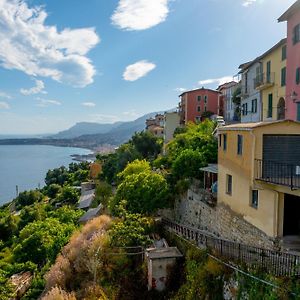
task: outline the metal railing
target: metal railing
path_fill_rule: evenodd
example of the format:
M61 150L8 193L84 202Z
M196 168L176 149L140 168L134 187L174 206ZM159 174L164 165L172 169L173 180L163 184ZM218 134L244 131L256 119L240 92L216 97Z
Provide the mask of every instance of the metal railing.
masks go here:
M281 163L273 161L267 160L255 159L255 179L274 184L282 185L287 186L292 188L290 189L300 189L300 161L299 166L291 164Z
M162 219L162 223L165 228L189 241L194 241L196 246L200 248L206 248L211 254L220 256L221 258L234 263L247 265L251 270L261 270L266 273L278 276L300 276L300 269L299 265L300 261L300 255L297 255L283 252L267 249L251 246L231 241L221 239L211 236L204 232L198 229L179 224L167 219Z
M260 88L266 86L273 85L275 80L275 73L273 72L271 73L262 73L258 75L254 78L254 88Z

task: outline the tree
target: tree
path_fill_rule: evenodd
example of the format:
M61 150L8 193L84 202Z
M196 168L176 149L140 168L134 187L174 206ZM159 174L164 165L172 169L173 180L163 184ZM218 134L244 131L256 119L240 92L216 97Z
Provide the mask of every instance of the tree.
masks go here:
M127 202L126 208L129 212L134 213L152 213L157 209L165 207L167 203L168 192L168 188L167 183L165 179L162 175L148 171L144 171L139 173L126 176L117 189L116 195L112 206L115 206L119 204L121 200L126 200Z
M37 264L41 266L48 262L52 263L55 260L56 256L62 247L67 242L70 235L75 228L74 225L60 223L59 220L52 218L48 218L42 221L37 221L29 224L22 229L20 233L17 245L13 250L15 261L19 262L23 262L30 261Z
M100 203L107 207L108 201L109 199L112 195L112 186L109 184L105 182L101 182L97 185L95 195L96 202L97 200L97 205Z
M151 171L151 167L149 162L145 160L135 160L127 165L125 169L116 176L121 180L125 179L128 176L133 174L137 174L143 172L149 172Z
M176 179L185 178L199 178L200 172L200 168L205 166L206 164L203 154L202 154L198 151L190 149L184 149L174 161L172 165L172 172Z
M20 209L25 206L31 205L36 202L40 202L44 197L44 196L40 191L36 190L32 190L30 191L25 191L20 193L16 199L16 208L19 209Z
M57 198L57 201L62 203L69 204L75 204L77 203L79 199L79 195L77 190L69 186L64 186L61 191L61 192Z
M238 87L233 93L232 97L232 101L235 105L236 106L235 113L235 118L238 120L240 120L241 116L241 87Z
M70 224L74 224L74 225L78 224L78 221L84 212L83 211L79 209L75 209L70 206L66 205L55 210L53 210L48 213L48 217L58 219L61 223Z
M23 228L28 224L35 221L40 221L45 219L47 215L46 210L46 205L41 203L36 203L30 206L25 206L21 211L20 215L19 230Z
M58 184L51 184L47 187L46 188L46 194L49 198L54 199L61 191L62 187Z
M54 184L58 184L62 186L64 183L68 181L69 175L68 171L66 167L62 166L62 167L51 170L48 171L46 175L45 180L46 185Z

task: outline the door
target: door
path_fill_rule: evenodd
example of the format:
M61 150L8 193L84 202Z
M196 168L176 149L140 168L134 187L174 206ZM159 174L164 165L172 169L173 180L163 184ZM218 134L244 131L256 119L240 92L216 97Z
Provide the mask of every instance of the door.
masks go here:
M300 207L300 197L295 196L293 195L285 194L284 201L284 215L283 230L283 234L284 236L295 235L300 235L300 213L299 215Z
M266 77L267 83L270 83L271 81L271 61L269 61L267 62L267 66Z

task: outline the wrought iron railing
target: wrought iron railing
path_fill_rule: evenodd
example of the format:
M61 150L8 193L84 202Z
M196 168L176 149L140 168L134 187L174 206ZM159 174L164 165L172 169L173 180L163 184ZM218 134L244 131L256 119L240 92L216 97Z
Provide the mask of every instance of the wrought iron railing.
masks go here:
M298 166L293 164L289 164L283 163L267 160L255 159L255 179L274 184L288 186L294 189L300 189L300 161Z
M271 72L273 73L262 73L258 75L254 78L254 88L259 88L268 85L268 86L274 84L275 78L275 73Z
M222 239L208 235L208 234L198 229L179 224L167 219L163 219L162 222L164 227L187 240L194 241L195 245L200 248L206 248L211 254L220 256L221 258L234 263L247 265L251 270L262 270L266 273L278 276L300 276L300 269L299 265L300 261L300 255L256 247Z

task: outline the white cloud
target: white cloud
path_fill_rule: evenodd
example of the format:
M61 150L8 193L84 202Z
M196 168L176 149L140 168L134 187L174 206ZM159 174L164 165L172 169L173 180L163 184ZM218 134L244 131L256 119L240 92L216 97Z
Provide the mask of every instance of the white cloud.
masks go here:
M2 98L11 99L12 97L8 94L2 91L0 91L0 98Z
M243 0L242 6L243 5L244 7L248 7L256 2L256 0Z
M85 56L100 40L96 33L94 28L71 29L67 28L60 31L54 26L45 25L47 14L43 7L35 7L29 8L26 2L22 0L0 0L0 62L2 66L7 69L15 69L24 72L29 75L36 76L50 77L57 81L69 84L76 87L83 87L92 83L95 70L90 60Z
M38 102L37 106L40 107L47 107L51 105L53 105L60 106L61 104L61 102L57 100L52 100L40 98L39 97L37 98Z
M101 113L97 114L91 114L89 117L89 121L95 122L106 123L113 123L121 120L120 119L120 118L114 115L100 114Z
M153 63L149 62L145 60L141 60L143 61L139 61L131 65L127 66L123 74L123 76L124 80L129 81L133 81L137 80L142 77L146 76L149 72L156 68L156 65Z
M180 92L181 93L187 90L186 88L182 88L181 87L173 89L177 92Z
M113 24L121 29L126 30L144 30L153 27L166 20L169 12L168 5L169 0L119 0L118 6L111 18Z
M220 78L210 79L202 80L198 82L198 85L205 85L214 84L221 85L227 82L229 82L233 80L233 77L231 76L225 76Z
M46 94L47 92L43 90L45 86L43 81L39 80L35 80L35 86L29 89L20 89L20 93L24 95L28 95L37 94L39 93Z
M97 105L93 102L84 102L80 104L83 106L90 107L94 107Z
M6 102L0 102L0 109L9 109L10 107L8 103Z
M136 110L133 109L133 110L123 112L122 115L126 116L127 117L137 117L139 115L136 111Z

